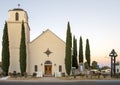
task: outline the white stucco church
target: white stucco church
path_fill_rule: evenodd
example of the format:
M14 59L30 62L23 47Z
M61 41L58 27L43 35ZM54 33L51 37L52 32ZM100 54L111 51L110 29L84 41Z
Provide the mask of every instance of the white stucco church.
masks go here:
M9 72L17 71L15 72L19 73L20 72L19 57L20 42L21 38L21 27L22 21L24 21L25 31L26 40L27 56L27 72L30 76L31 75L35 72L42 73L44 75L54 75L56 73L62 73L60 72L66 73L65 68L65 42L61 39L49 29L47 29L35 39L32 41L30 41L30 29L29 25L27 12L25 10L18 8L14 8L16 9L9 10L8 13L8 18L7 22L8 26L9 44L10 54L10 63Z

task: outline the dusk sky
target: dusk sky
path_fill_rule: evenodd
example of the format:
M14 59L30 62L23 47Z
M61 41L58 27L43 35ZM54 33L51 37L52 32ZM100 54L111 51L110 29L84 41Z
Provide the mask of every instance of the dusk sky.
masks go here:
M7 21L8 15L8 10L16 8L18 8L18 4L20 4L20 8L24 9L28 13L29 21L29 25L31 30L30 33L31 41L41 34L41 33L47 29L49 29L53 32L63 40L66 41L66 33L68 20L70 22L72 35L75 35L77 39L78 42L81 35L83 39L83 48L85 54L85 49L86 41L87 37L89 39L91 54L91 63L93 60L97 61L100 66L106 65L110 65L110 59L109 54L113 48L118 53L117 61L120 61L120 0L2 0L0 3L0 51L1 53L2 45L2 34L4 26L5 21Z

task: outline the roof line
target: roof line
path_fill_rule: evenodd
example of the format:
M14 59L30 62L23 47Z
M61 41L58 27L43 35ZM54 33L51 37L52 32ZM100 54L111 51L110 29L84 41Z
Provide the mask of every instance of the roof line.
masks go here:
M42 32L44 33L42 33L37 37L30 42L31 43L38 39L38 38L48 31L49 31L58 38L63 42L65 43L65 41L64 41L54 33L49 29L46 30Z

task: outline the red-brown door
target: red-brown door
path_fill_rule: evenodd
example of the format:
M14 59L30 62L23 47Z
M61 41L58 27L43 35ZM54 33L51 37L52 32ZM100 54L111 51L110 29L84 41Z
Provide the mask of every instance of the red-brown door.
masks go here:
M52 65L45 65L45 75L51 75L52 73Z

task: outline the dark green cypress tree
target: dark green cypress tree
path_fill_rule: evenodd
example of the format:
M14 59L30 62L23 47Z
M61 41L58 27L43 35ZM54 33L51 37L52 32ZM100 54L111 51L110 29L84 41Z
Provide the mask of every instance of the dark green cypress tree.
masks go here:
M70 29L70 23L68 21L67 27L66 40L66 47L65 51L66 49L65 56L65 64L66 72L69 76L71 72L71 54L72 40L72 35Z
M86 43L86 49L85 53L86 59L89 67L90 69L90 59L91 61L90 56L90 51L89 40L87 38Z
M9 43L8 30L7 22L5 22L5 24L3 32L2 45L2 69L4 73L4 76L7 76L8 75L10 60L9 62L10 56L9 47Z
M20 50L20 65L21 75L23 76L26 71L26 45L25 32L24 22L22 20L22 23L21 28L22 26L21 31L21 37Z
M77 55L77 40L75 39L75 35L73 38L73 49L72 62L72 67L76 67L77 70L78 68Z
M79 65L81 62L82 64L84 59L83 56L83 46L82 37L80 35L79 47Z

